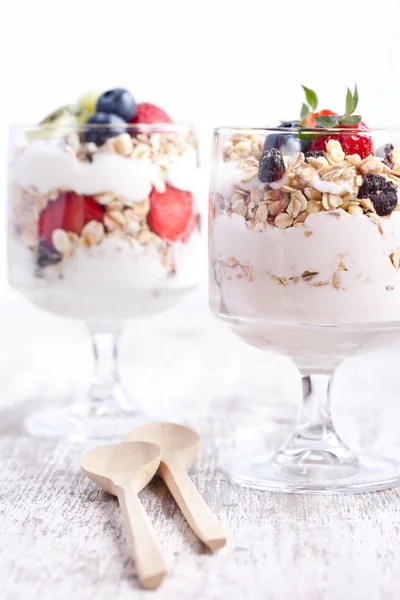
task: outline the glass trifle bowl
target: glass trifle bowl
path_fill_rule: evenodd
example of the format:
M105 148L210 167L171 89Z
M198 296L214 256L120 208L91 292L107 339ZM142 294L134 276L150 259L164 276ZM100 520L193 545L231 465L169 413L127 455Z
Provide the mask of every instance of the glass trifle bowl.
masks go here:
M12 128L9 180L9 280L12 286L36 306L51 313L84 321L92 337L95 362L95 375L86 400L60 409L46 409L27 418L25 425L29 433L77 438L116 438L147 418L129 399L118 378L118 342L126 321L162 312L174 306L197 285L199 276L200 242L195 194L198 170L196 134L191 126L169 122L111 123L86 122L82 125L64 118L38 126L16 126Z
M330 392L333 373L346 358L393 343L400 338L400 130L369 130L363 123L350 127L306 127L296 122L276 129L223 127L214 131L209 222L210 307L214 314L225 322L238 337L261 350L283 353L294 361L301 374L304 404L298 428L286 444L275 453L241 458L222 467L233 481L259 489L305 493L342 493L380 490L400 484L400 464L393 460L351 451L335 430L330 413Z

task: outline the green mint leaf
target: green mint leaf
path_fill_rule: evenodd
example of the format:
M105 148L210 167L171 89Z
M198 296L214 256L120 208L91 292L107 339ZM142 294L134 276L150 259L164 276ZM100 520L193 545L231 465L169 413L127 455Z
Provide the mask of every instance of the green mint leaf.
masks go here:
M359 115L345 115L344 117L340 117L339 120L339 125L344 126L354 126L358 124L361 120L363 118Z
M346 115L350 115L353 111L354 113L353 104L353 96L351 91L348 87L347 89L346 100L346 106L345 113Z
M299 127L301 128L295 134L298 139L302 141L311 141L316 138L318 134L315 133L315 130L303 127Z
M301 112L301 118L302 120L306 118L310 113L310 110L307 104L303 103L302 105Z
M358 91L356 83L355 85L354 92L353 94L349 88L347 88L346 101L346 105L345 116L349 116L353 114L357 107L359 98L358 95Z
M353 95L353 108L351 112L352 112L353 114L357 107L359 98L358 93L358 91L356 83L355 82L355 87Z
M338 123L338 118L334 116L318 116L320 117L316 117L316 121L317 125L318 125L325 128L332 128L337 127Z
M307 102L313 111L315 111L318 105L318 98L315 92L309 88L306 87L302 85L303 89L305 93Z

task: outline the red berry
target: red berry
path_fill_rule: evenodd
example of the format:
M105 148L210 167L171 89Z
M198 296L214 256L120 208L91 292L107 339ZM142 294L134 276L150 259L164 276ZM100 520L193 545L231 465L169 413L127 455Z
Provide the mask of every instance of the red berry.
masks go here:
M80 234L84 226L89 222L93 220L102 222L104 212L104 208L91 197L83 195L79 195L74 192L70 191L61 193L56 200L50 201L48 205L42 212L39 219L39 232L41 240L52 244L52 233L57 229L61 229L78 234Z
M132 118L132 123L144 124L163 123L172 123L172 120L169 116L164 110L160 108L155 105L148 103L142 103L137 105L136 109L136 113L133 119Z
M316 117L321 116L337 116L337 113L332 111L328 109L324 109L324 110L319 111L308 114L304 122L304 126L310 128L314 128L317 126Z
M353 130L353 133L340 133L333 135L323 135L312 141L309 150L312 151L325 151L327 142L332 139L339 141L345 154L347 155L358 154L362 159L373 153L373 145L372 138L368 135L364 133L358 133L354 131L356 129L360 131L364 131L368 129L365 123L361 121L357 126L346 127L342 126L343 129Z
M150 211L147 218L147 222L151 230L156 233L159 237L169 241L174 241L178 240L185 241L195 228L197 221L197 216L194 210L193 197L191 193L166 185L166 191L161 193L153 189L150 195Z

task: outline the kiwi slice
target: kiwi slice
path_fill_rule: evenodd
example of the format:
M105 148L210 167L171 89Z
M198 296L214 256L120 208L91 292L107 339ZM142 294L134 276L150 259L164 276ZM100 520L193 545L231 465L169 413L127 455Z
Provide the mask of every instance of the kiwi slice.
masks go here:
M84 107L77 105L66 105L56 110L40 122L41 129L26 132L28 140L49 139L66 135L76 128L85 124L90 115Z
M93 91L85 94L79 98L77 102L78 106L86 110L91 116L96 113L96 107L97 101L100 96L102 92L97 91Z

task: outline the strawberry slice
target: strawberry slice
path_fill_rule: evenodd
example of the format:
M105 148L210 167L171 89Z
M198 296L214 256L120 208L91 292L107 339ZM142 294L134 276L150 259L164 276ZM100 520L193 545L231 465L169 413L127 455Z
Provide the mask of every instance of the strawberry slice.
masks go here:
M332 139L339 141L342 147L343 151L346 155L358 154L362 159L373 153L373 144L372 139L369 135L361 132L369 129L364 122L360 121L356 126L341 126L342 129L349 129L349 133L340 133L332 135L323 135L318 137L312 141L308 151L325 151L327 142Z
M46 242L52 246L52 235L55 229L60 229L79 234L87 223L93 220L102 222L104 212L104 208L94 200L91 196L79 195L71 191L60 193L56 200L50 202L42 212L39 219L39 233L41 241Z
M198 216L194 211L193 195L190 192L177 189L167 184L165 193L161 193L153 188L150 197L150 210L147 218L147 222L150 229L163 239L170 241L186 241L196 226Z

